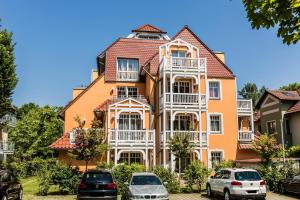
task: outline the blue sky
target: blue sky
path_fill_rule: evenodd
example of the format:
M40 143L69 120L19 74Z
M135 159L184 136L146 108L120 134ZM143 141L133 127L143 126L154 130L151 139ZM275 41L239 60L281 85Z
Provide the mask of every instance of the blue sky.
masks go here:
M300 44L289 46L283 45L281 39L276 37L276 29L264 30L252 30L247 18L243 5L240 0L187 0L183 1L171 0L131 1L111 0L107 1L93 0L86 1L80 0L0 0L0 16L2 20L2 25L14 33L14 39L16 43L15 53L19 82L13 97L15 105L21 105L28 102L33 102L43 105L47 104L64 106L72 97L72 87L90 84L90 70L96 66L96 55L118 37L126 36L135 28L142 24L149 23L167 31L170 37L174 34L186 24L213 50L225 51L226 63L237 76L237 82L239 89L245 82L255 82L259 86L263 85L273 89L290 82L300 81Z

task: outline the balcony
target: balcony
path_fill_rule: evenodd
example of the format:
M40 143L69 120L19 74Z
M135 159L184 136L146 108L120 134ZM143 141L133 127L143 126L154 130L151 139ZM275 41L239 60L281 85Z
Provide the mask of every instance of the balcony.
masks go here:
M253 139L253 131L239 131L238 134L238 141L243 142L251 142Z
M117 80L120 81L138 81L139 79L139 71L117 71Z
M142 146L146 146L144 145L150 146L154 146L155 140L155 130L120 130L112 129L110 130L109 131L109 144L114 145L127 145L132 146L130 145Z
M238 113L247 113L251 114L252 112L252 101L250 100L238 99L237 102L237 109Z
M14 150L14 143L10 141L0 141L0 154L13 154Z
M172 104L175 105L193 105L197 106L199 103L199 96L198 94L190 93L174 93L172 94L173 98ZM206 96L207 95L203 94L201 96L201 108L204 109L206 108ZM170 104L171 102L171 95L170 93L166 93L165 95L166 103ZM163 104L163 98L161 97L160 103Z
M12 114L7 114L3 116L0 120L0 124L6 124L11 127L15 127L16 125L16 117Z
M173 131L173 135L176 136L174 135L184 134L188 134L190 138L190 142L194 143L197 147L198 146L200 145L200 141L201 139L201 146L207 146L207 136L206 132L194 131ZM167 142L170 140L171 136L171 131L165 131L165 135L166 141ZM161 143L165 142L164 141L164 132L162 132L161 135Z
M206 58L190 58L184 57L186 58L180 57L164 57L163 60L163 65L165 70L170 70L172 69L174 71L195 71L206 72Z
M120 95L118 96L113 96L112 100L111 98L111 103L113 103L129 98L135 99L141 101L145 103L147 103L147 98L143 95Z

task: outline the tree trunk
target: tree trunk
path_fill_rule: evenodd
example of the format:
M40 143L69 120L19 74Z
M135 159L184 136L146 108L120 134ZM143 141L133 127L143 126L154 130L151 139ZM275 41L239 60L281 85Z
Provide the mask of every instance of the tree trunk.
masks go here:
M88 168L88 160L85 161L86 167L85 171L87 172Z
M181 157L179 157L179 189L181 189Z

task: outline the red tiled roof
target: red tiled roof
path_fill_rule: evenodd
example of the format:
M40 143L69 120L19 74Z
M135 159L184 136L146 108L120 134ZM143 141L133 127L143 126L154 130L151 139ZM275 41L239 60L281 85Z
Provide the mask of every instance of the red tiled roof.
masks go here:
M266 91L268 92L274 96L280 99L281 100L300 100L300 97L297 91L291 91L275 90L270 90Z
M296 112L300 112L300 101L298 101L295 105L290 108L289 109L287 112L287 114L295 113Z
M158 33L166 33L166 32L156 27L149 24L145 24L131 31L134 32L143 32Z
M105 75L106 73L105 80L108 81L115 81L116 79L116 70L117 66L116 65L116 61L118 57L123 58L134 58L139 59L139 63L142 67L158 50L159 46L167 42L166 40L147 40L143 39L127 38L120 38L119 40L114 43L114 45L110 46L106 51L106 70Z
M96 106L95 111L107 111L108 110L108 106L112 103L112 100L108 99L106 100L101 104L97 107Z
M253 144L251 143L240 143L242 144L238 144L238 148L244 150L253 149Z
M69 138L70 133L65 133L64 135L50 145L49 147L53 149L62 150L67 149L65 150L73 148L74 145L70 143L70 136Z
M214 52L205 45L195 33L193 33L191 29L186 26L178 32L172 39L173 40L179 38L199 48L200 52L200 57L208 59L207 60L207 73L208 77L219 78L233 78L235 77L232 71L213 53Z

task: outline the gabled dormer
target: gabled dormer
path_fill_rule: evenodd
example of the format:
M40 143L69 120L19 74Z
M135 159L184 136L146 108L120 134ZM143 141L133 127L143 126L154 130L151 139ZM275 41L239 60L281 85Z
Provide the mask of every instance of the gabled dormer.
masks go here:
M126 37L129 38L145 39L152 40L170 40L170 39L167 34L168 33L160 29L149 24L145 24L133 30L131 34Z

